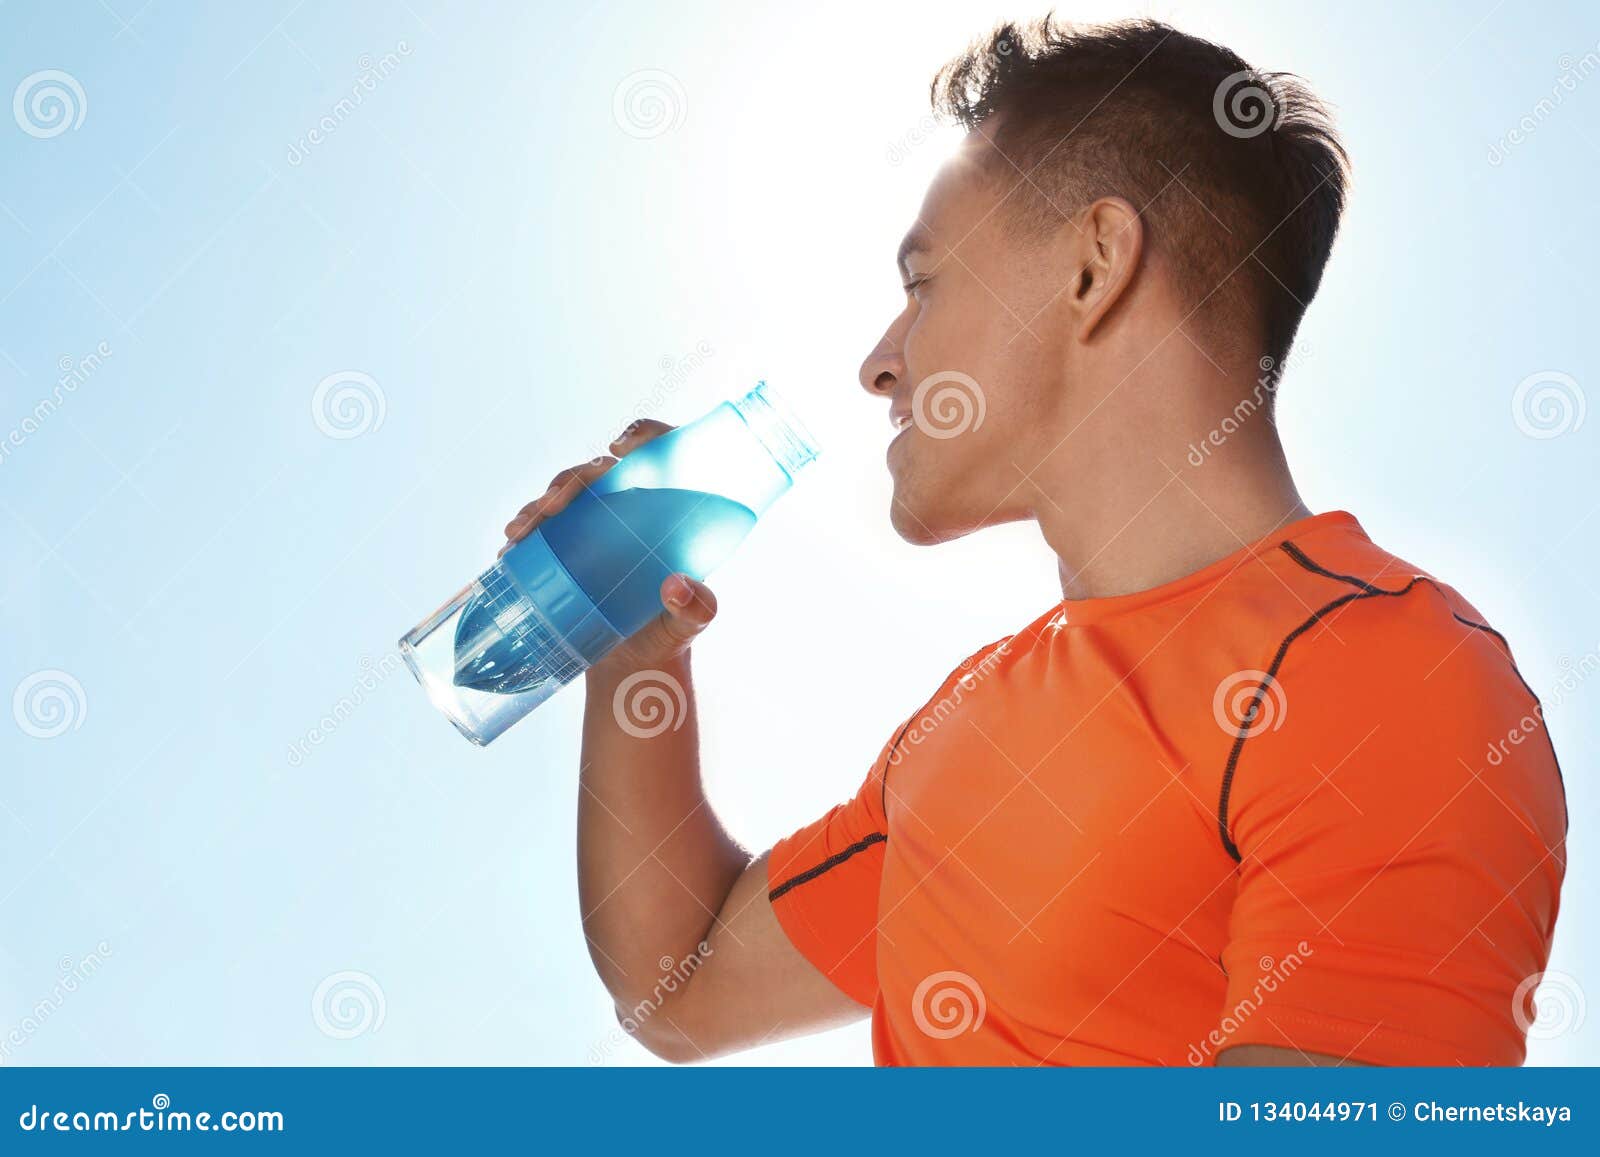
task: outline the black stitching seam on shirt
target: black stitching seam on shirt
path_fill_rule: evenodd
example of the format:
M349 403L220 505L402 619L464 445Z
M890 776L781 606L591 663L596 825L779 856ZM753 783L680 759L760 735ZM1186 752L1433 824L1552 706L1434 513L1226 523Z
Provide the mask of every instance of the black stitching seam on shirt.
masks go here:
M812 868L793 876L769 892L769 902L775 901L793 889L820 876L859 853L876 844L887 842L887 836L880 832L874 832L840 852L829 857Z
M1333 611L1354 601L1379 596L1397 597L1406 594L1419 580L1414 578L1399 590L1387 590L1355 577L1331 571L1314 562L1291 542L1286 541L1280 544L1282 550L1304 569L1355 586L1357 590L1333 600L1320 608L1285 636L1244 713L1243 720L1231 748L1221 785L1218 808L1218 830L1225 851L1237 862L1243 859L1228 830L1228 811L1234 777L1245 741L1249 738L1262 701L1275 680L1291 644Z
M1237 863L1243 859L1228 830L1228 808L1233 779L1245 742L1249 737L1262 700L1273 683L1291 644L1330 613L1351 602L1381 595L1399 596L1407 592L1418 580L1414 579L1398 592L1374 588L1344 595L1324 605L1282 639L1274 657L1243 715L1243 721L1231 749L1222 781L1218 809L1218 827L1224 849Z
M1534 702L1535 710L1541 724L1540 730L1544 733L1558 777L1558 782L1561 788L1563 804L1564 833L1570 831L1570 813L1568 809L1564 777L1554 745L1544 721L1544 715L1542 703L1520 672L1510 654L1509 644L1502 634L1490 626L1470 620L1452 612L1454 618L1472 628L1489 633L1498 639L1507 652L1507 657L1517 678Z
M1498 641L1514 674L1535 705L1535 710L1542 724L1544 720L1542 702L1537 694L1525 679L1516 663L1509 642L1503 634L1488 624L1467 618L1450 608L1450 613L1455 620L1472 629L1489 634ZM1281 544L1286 553L1303 567L1328 577L1343 581L1369 592L1389 593L1358 578L1330 571L1316 563L1290 541ZM1558 776L1563 798L1564 829L1570 830L1570 815L1567 808L1564 775L1547 728L1542 726ZM1424 575L1417 578L1439 589L1438 584Z
M1290 645L1329 614L1348 603L1377 596L1397 597L1405 595L1420 582L1426 582L1438 589L1438 584L1424 576L1415 576L1399 589L1391 590L1379 587L1359 578L1329 570L1317 563L1291 542L1285 541L1279 545L1298 565L1311 572L1357 587L1354 592L1335 599L1321 607L1282 640L1272 662L1244 714L1244 721L1230 751L1221 787L1218 810L1219 833L1225 850L1237 863L1243 859L1228 830L1228 808L1233 779L1244 744L1248 738L1261 701L1280 669ZM1511 658L1509 646L1503 636L1491 627L1460 616L1451 609L1452 617L1469 627L1486 632L1497 638L1505 649L1514 673L1533 699L1542 717L1542 707ZM1564 817L1566 813L1564 778L1556 761L1558 779L1562 781Z
M816 878L874 844L887 842L887 833L874 832L841 852L829 857L814 867L792 877L769 892L769 902L774 901L794 888ZM890 765L907 731L943 692L951 680L948 675L925 703L904 722L891 743L883 761L880 785L880 808L887 826L887 776Z

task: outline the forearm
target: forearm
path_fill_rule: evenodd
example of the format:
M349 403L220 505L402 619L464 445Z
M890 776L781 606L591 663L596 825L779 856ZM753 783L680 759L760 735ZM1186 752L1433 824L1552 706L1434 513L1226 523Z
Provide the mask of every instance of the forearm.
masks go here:
M578 815L579 892L585 932L597 971L620 1007L630 1007L656 990L661 977L692 956L713 928L718 910L751 857L725 832L705 798L699 770L697 713L688 650L647 670L602 664L587 675Z

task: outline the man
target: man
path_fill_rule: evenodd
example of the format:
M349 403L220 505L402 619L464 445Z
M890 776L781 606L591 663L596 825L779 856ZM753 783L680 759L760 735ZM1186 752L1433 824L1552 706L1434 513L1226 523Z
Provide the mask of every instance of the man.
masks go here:
M579 888L593 960L627 1027L661 1057L690 1061L871 1016L880 1064L1517 1064L1523 1057L1530 993L1548 959L1564 867L1565 804L1553 750L1504 639L1455 591L1374 545L1348 513L1311 514L1296 491L1270 416L1275 378L1324 270L1344 202L1346 157L1316 99L1292 77L1259 75L1229 50L1144 22L1094 29L1005 26L938 74L934 103L970 129L961 150L936 179L899 252L906 303L860 369L861 385L890 409L894 528L910 542L937 543L995 524L1031 518L1058 559L1064 600L962 663L891 736L855 797L753 860L722 828L701 791L689 645L716 612L709 589L676 575L663 584L663 616L589 672L579 816ZM690 707L677 730L619 726L616 704L644 676L681 685ZM569 470L506 528L516 541L615 459ZM667 428L641 421L613 445L623 455Z

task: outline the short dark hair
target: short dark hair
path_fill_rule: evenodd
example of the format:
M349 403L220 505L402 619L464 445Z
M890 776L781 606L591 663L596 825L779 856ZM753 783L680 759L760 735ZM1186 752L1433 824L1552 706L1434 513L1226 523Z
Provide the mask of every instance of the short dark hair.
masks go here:
M1057 229L1063 218L1104 195L1123 196L1142 213L1149 245L1167 259L1202 328L1223 339L1244 334L1265 344L1262 352L1281 364L1323 275L1345 202L1350 164L1326 109L1304 83L1290 74L1257 72L1231 50L1156 22L1140 20L1093 27L1062 25L1048 17L1025 25L1003 24L942 68L931 85L934 110L972 130L998 116L992 141L1006 161L995 164L1017 218L1037 229Z

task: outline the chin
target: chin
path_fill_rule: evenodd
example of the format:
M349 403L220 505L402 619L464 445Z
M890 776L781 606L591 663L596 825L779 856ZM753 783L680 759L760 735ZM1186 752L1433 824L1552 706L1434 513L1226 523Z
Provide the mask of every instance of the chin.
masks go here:
M932 545L953 540L969 533L972 527L955 525L948 512L944 511L935 503L920 500L915 496L903 496L897 491L890 507L890 522L901 539L909 544L919 546Z

